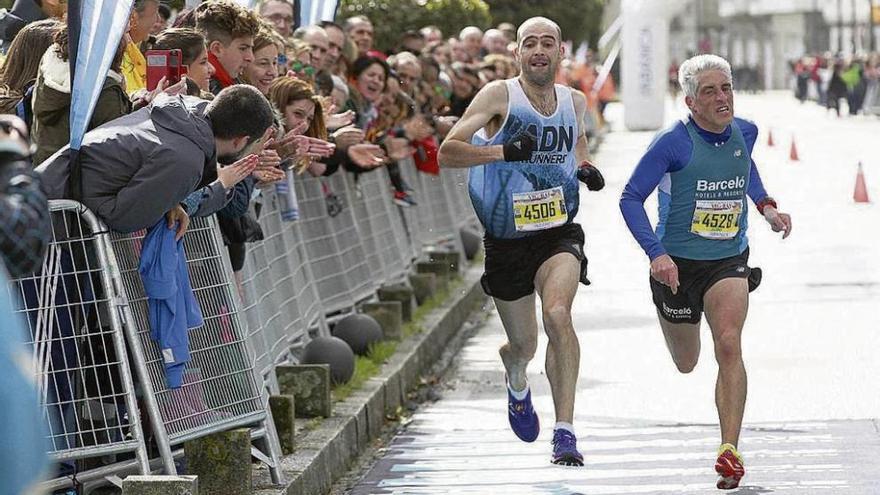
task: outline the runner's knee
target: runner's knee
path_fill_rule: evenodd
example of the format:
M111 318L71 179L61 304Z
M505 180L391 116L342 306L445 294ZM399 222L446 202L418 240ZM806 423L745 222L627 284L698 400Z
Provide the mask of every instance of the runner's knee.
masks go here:
M715 351L716 359L721 366L735 363L741 359L741 341L739 333L737 329L731 329L726 331L721 331L715 341Z
M545 331L548 333L548 337L553 338L553 334L558 334L566 332L572 332L571 315L570 308L562 304L551 304L543 307L543 318L545 326Z
M692 372L695 368L698 362L699 357L699 353L694 353L681 356L675 356L673 360L679 372L683 374L687 374Z
M508 345L510 352L517 357L522 359L531 360L535 355L537 348L537 336L513 340L511 340Z

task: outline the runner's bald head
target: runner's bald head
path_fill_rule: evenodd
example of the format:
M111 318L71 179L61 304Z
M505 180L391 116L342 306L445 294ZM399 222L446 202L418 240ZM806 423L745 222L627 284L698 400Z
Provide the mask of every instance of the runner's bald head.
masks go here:
M561 29L558 24L548 18L537 16L528 19L521 24L517 31L517 44L520 45L528 34L537 27L549 27L555 32L556 40L560 43L562 38Z

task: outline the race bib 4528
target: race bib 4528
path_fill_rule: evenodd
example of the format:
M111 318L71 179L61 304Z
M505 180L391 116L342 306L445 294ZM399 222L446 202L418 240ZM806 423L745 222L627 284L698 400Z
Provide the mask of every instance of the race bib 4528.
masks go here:
M739 231L739 222L742 209L742 200L697 200L691 227L691 232L707 239L723 240L735 238Z
M518 193L513 193L513 211L516 230L522 232L543 230L563 225L568 221L568 215L562 186L539 191Z

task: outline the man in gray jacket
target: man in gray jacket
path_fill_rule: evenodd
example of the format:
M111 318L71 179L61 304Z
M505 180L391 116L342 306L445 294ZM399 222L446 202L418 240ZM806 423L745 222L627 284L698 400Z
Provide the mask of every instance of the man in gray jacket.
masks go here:
M273 113L269 102L252 86L237 85L224 89L210 102L184 96L172 96L160 93L149 106L96 128L85 135L80 153L83 204L98 215L111 229L121 232L130 232L151 227L167 214L170 225L180 220L178 235L182 236L188 222L187 212L180 204L195 190L210 183L205 201L218 202L221 208L227 199L225 190L216 177L217 162L232 163L241 158L245 151L261 145L273 123ZM70 198L70 149L66 146L37 167L50 199Z

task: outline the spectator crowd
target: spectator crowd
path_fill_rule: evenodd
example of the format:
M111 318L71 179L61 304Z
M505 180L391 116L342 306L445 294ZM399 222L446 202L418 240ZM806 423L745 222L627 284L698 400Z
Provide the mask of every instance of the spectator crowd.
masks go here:
M846 57L823 54L807 55L791 62L791 66L796 98L803 102L809 99L815 101L840 116L843 109L842 102L846 102L845 112L850 115L867 114L880 115L880 52L871 54Z

